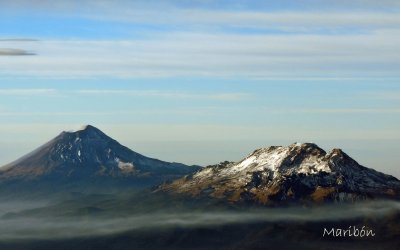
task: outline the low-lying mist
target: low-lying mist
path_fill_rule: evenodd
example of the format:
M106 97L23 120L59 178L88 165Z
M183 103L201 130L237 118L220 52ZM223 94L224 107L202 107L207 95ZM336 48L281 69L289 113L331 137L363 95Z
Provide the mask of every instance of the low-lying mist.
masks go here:
M52 216L51 211L63 209L63 206L48 206L42 203L11 202L0 204L0 240L35 239L63 239L81 237L88 237L121 233L126 231L143 230L154 230L181 227L185 228L208 227L246 223L291 222L296 223L319 222L331 222L364 218L378 218L400 213L400 202L390 201L371 201L352 204L335 204L310 207L300 207L243 209L237 210L206 209L202 211L194 210L189 207L185 209L180 209L174 212L161 206L154 210L126 213L118 213L118 207L108 208L113 213L103 213L95 214L92 210L98 211L93 208L84 211L89 216L63 215ZM82 209L82 206L74 209Z

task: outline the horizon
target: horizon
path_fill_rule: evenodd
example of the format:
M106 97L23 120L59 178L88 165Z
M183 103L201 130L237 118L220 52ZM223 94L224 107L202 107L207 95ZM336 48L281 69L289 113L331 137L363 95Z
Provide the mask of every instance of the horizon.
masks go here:
M272 145L288 145L294 142L313 142L325 149L340 148L363 166L400 178L398 159L400 132L400 48L400 3L394 0L372 1L355 0L351 2L338 0L329 3L313 0L256 1L249 3L241 0L227 1L107 1L49 1L8 0L0 2L0 154L0 167L30 152L63 131L75 129L82 124L92 124L122 144L138 153L157 159L205 166L215 164L225 160L238 161L256 149Z

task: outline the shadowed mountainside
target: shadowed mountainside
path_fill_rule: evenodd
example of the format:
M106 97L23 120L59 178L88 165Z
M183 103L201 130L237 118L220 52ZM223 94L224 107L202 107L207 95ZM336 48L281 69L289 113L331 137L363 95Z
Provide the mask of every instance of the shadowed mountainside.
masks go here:
M20 184L20 189L27 185L31 188L40 187L47 188L45 187L57 188L66 185L70 188L76 183L79 190L85 189L84 185L102 187L108 183L113 187L124 186L137 186L148 187L167 180L174 179L193 172L200 168L197 166L187 166L183 164L167 162L147 157L133 151L114 140L95 127L88 125L80 130L73 132L63 132L59 135L39 148L17 160L5 166L0 169L0 185L13 186L17 189ZM31 186L30 183L36 183Z

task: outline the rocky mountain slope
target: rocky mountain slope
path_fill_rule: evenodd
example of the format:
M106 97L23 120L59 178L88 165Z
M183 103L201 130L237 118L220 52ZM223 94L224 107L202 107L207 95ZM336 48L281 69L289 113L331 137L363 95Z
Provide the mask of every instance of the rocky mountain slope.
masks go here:
M195 171L199 169L199 167L167 162L147 157L133 151L114 140L95 127L89 125L75 132L64 132L42 146L12 163L0 168L0 183L15 181L40 181L69 182L93 180L123 179L127 182L132 179L132 182L140 182L145 185L151 185L159 182L165 180L177 178Z
M186 176L171 183L162 186L157 190L177 194L183 194L198 197L209 197L231 202L246 202L268 204L296 201L306 202L355 200L373 198L400 198L400 181L396 178L359 165L356 161L339 149L334 149L328 153L313 143L296 143L285 147L281 146L273 146L256 150L244 159L236 163L226 162L216 165L207 167L191 175Z

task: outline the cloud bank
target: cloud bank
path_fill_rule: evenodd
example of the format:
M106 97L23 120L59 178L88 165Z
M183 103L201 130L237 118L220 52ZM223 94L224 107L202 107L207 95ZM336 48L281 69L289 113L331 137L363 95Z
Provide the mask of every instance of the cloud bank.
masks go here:
M23 217L10 219L4 218L0 220L2 226L0 229L0 240L19 239L55 239L105 235L109 235L130 230L141 230L148 229L157 230L161 228L215 226L243 223L280 222L333 222L343 220L349 220L367 216L368 217L378 218L400 212L400 202L393 202L376 201L347 205L335 205L310 208L293 207L291 208L270 208L255 210L249 210L240 212L224 211L168 213L158 212L139 214L133 214L127 217L119 218L103 216L93 216L87 217L84 221L78 218L70 217L46 218L48 217Z
M269 78L279 79L366 78L399 77L400 55L397 48L400 41L400 4L395 1L337 1L327 4L322 1L285 1L281 4L257 2L251 4L240 1L228 4L224 2L196 1L189 3L178 1L121 1L117 4L113 1L21 1L2 1L0 7L16 16L24 14L25 8L32 8L32 16L40 14L47 17L49 21L60 22L55 15L72 22L62 22L61 29L71 32L66 35L58 27L43 23L49 31L43 34L48 36L39 42L25 43L25 50L1 49L0 55L32 55L38 53L35 59L24 57L0 63L0 77L74 78L97 78L110 77L119 78L204 77L264 79ZM15 39L1 40L11 48ZM99 34L105 39L98 39ZM94 31L92 35L84 36Z
M377 77L399 77L398 70L400 59L400 53L396 53L400 38L400 30L388 30L365 34L357 34L332 36L318 35L297 35L289 37L285 35L247 35L195 33L170 33L141 40L103 41L63 41L57 40L31 44L29 49L41 53L34 60L21 58L17 60L0 61L0 76L21 76L56 78L85 77L149 78L183 76L225 77L232 78L243 77L256 79L271 78L322 78L358 77L362 78ZM3 50L2 54L13 55L21 54L26 55L31 53L25 51Z
M28 51L20 49L2 48L0 48L0 56L29 56L36 55L35 53Z

